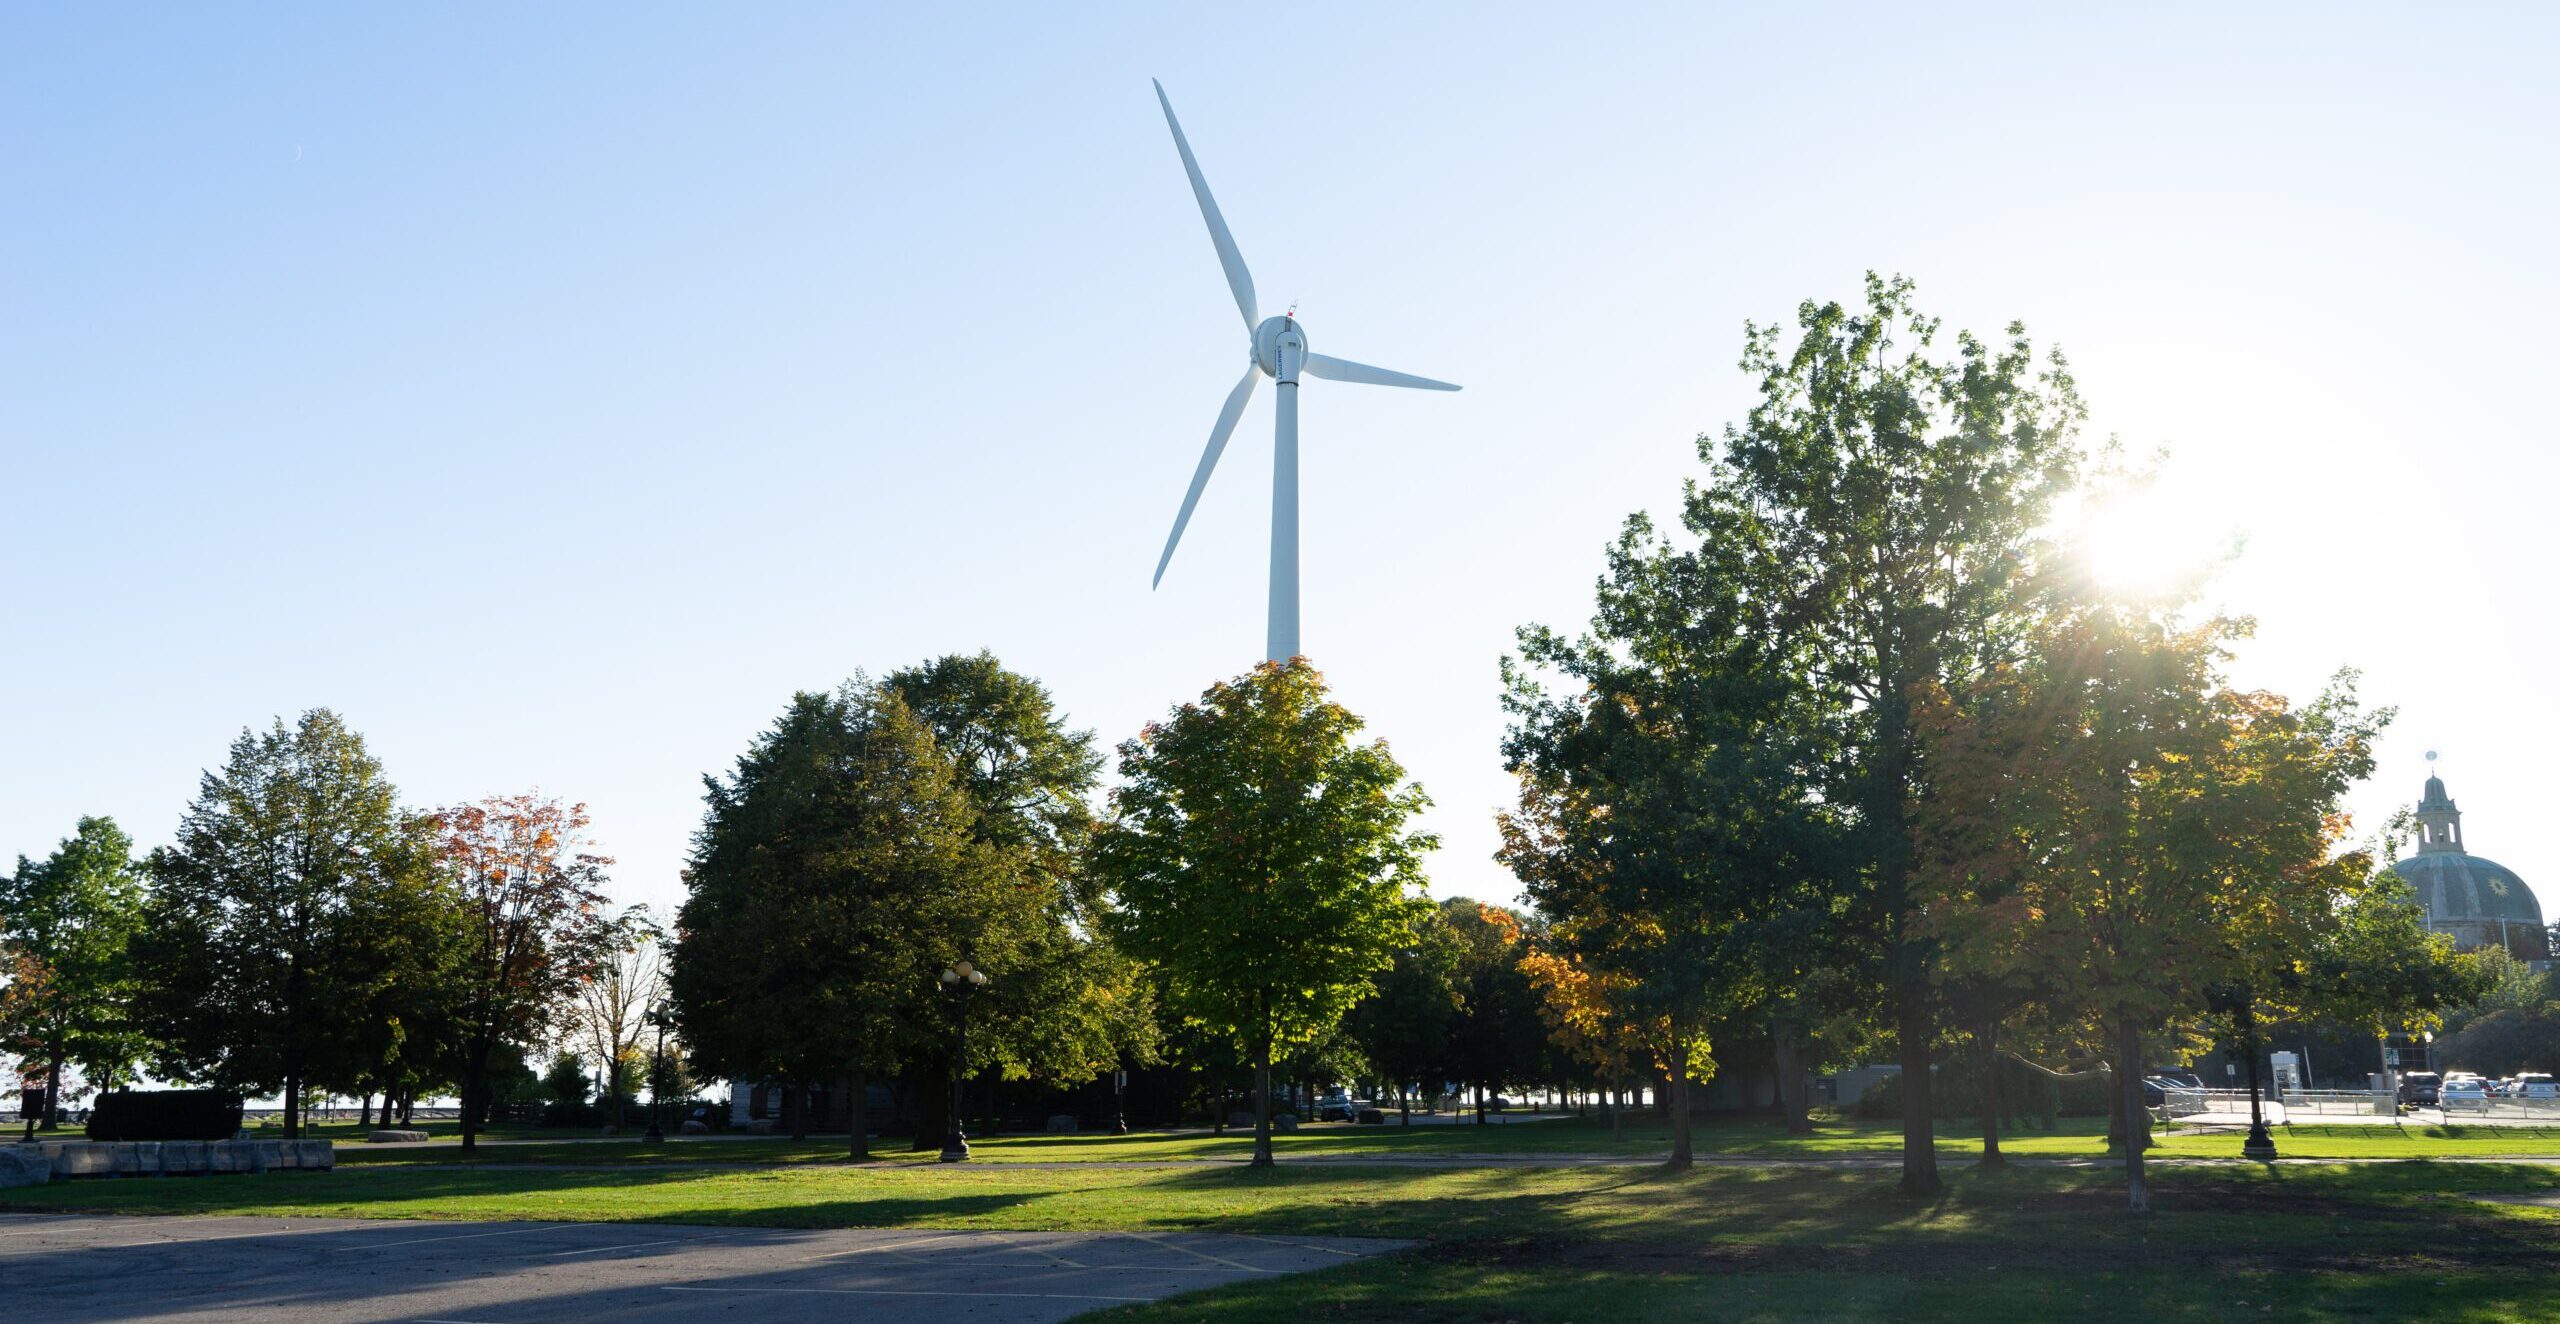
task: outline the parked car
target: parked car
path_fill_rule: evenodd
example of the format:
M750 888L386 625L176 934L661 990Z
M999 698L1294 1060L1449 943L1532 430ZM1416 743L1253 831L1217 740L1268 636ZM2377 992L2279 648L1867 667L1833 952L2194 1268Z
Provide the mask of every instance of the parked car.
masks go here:
M2195 1072L2184 1068L2162 1067L2156 1069L2150 1074L2152 1078L2170 1082L2180 1088L2192 1090L2201 1090L2206 1088L2204 1080Z
M2200 1091L2202 1087L2201 1082L2189 1083L2189 1079L2181 1079L2177 1076L2156 1074L2144 1077L2141 1084L2145 1106L2158 1107L2165 1103L2170 1092L2186 1093ZM2193 1073L2179 1073L2191 1079Z
M2411 1072L2401 1075L2399 1087L2399 1101L2404 1104L2419 1106L2438 1106L2442 1078L2435 1072Z
M2515 1094L2529 1100L2560 1100L2560 1081L2545 1073L2524 1073L2516 1077Z
M1349 1121L1353 1119L1359 1105L1346 1094L1338 1091L1318 1101L1315 1110L1317 1121Z
M2485 1111L2489 1097L2485 1083L2477 1079L2449 1080L2441 1084L2439 1091L2439 1106L2448 1113L2459 1111Z

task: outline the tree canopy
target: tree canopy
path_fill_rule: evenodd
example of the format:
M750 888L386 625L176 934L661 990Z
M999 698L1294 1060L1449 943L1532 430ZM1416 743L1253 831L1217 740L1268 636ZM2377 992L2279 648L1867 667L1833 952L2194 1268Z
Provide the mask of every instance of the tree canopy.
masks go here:
M1127 951L1160 973L1165 994L1181 1013L1231 1038L1256 1070L1256 1165L1269 1165L1270 1065L1275 1051L1312 1041L1332 1030L1409 940L1422 886L1421 859L1437 840L1408 824L1428 802L1381 742L1354 743L1361 721L1327 695L1322 678L1304 659L1291 659L1219 684L1120 747L1121 784L1094 847L1095 872L1113 901L1107 923Z

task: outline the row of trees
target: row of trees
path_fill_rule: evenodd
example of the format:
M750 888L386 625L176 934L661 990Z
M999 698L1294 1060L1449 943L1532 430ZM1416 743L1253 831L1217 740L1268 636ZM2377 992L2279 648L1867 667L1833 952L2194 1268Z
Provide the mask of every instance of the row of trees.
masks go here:
M2151 1056L2214 1028L2243 1036L2258 1017L2315 1012L2381 1029L2414 1028L2463 991L2445 948L2367 852L2347 848L2343 795L2370 770L2372 741L2390 714L2360 706L2348 672L2308 705L2232 685L2225 664L2247 621L2193 615L2189 588L2146 597L2103 592L2057 526L2067 498L2103 496L2128 479L2078 444L2085 411L2061 353L2039 356L2018 326L1996 345L1960 334L1947 354L1905 281L1870 278L1863 308L1806 303L1794 330L1752 327L1742 360L1760 392L1746 420L1698 443L1707 474L1686 489L1680 537L1634 516L1610 552L1590 627L1576 636L1533 626L1505 670L1521 803L1505 820L1505 856L1547 924L1556 987L1570 987L1585 1051L1603 1073L1638 1055L1662 1064L1677 1091L1711 1071L1715 1044L1766 1036L1790 1092L1825 1038L1888 1043L1902 1065L1905 1191L1938 1190L1929 1080L1940 1050L1958 1044L2068 1072L2103 1065L2121 1093L2132 1204L2145 1208L2138 1084Z
M936 1082L954 1071L1070 1087L1119 1068L1156 1064L1193 1079L1209 1114L1241 1075L1255 1104L1257 1161L1268 1161L1273 1074L1414 1086L1557 1079L1520 962L1519 917L1462 900L1433 907L1422 898L1421 857L1435 842L1409 825L1425 802L1382 743L1356 741L1360 726L1302 660L1266 665L1210 690L1119 748L1121 782L1099 820L1091 801L1103 764L1089 732L1069 729L1041 685L983 654L950 656L822 693L800 693L725 777L711 778L677 929L671 987L696 1068L734 1079L850 1083L852 1154L865 1155L864 1084L881 1079ZM972 999L964 1062L940 974L963 961L994 976ZM920 1090L919 1148L939 1143L945 1100Z
M592 848L584 807L528 793L430 811L408 810L357 732L325 708L236 739L220 767L207 772L171 843L137 860L130 838L106 818L88 818L43 862L21 859L0 888L0 940L8 981L0 990L0 1037L46 1084L42 1111L50 1123L73 1070L93 1087L108 1088L146 1072L159 1078L283 1096L286 1135L299 1135L303 1099L312 1092L405 1101L457 1089L463 1098L466 1147L485 1115L493 1066L521 1070L521 1052L570 1034L596 1038L608 1064L635 1038L642 1006L599 996L646 963L637 951L654 937L644 912L608 913L604 890L610 861Z
M2112 1076L2135 1206L2146 1205L2138 1083L2151 1057L2219 1035L2245 1047L2265 1020L2319 1016L2380 1032L2423 1027L2472 987L2370 851L2350 847L2342 804L2390 714L2360 705L2348 672L2307 705L2234 685L2226 668L2247 621L2196 614L2191 592L2103 593L2058 527L2065 505L2129 481L2078 439L2085 413L2067 364L2013 327L1996 345L1958 334L1949 352L1903 282L1870 278L1863 307L1806 303L1793 329L1751 327L1742 359L1760 394L1745 420L1706 438L1676 534L1629 519L1579 634L1532 626L1504 667L1507 761L1521 783L1500 847L1531 913L1424 900L1424 794L1301 657L1222 681L1117 748L1117 785L1095 813L1103 757L1036 683L982 652L800 695L706 793L666 982L695 1069L729 1079L850 1082L857 1157L867 1081L988 1074L1064 1085L1167 1057L1208 1081L1251 1075L1258 1162L1268 1162L1274 1069L1489 1088L1574 1074L1608 1088L1645 1075L1669 1084L1676 1164L1690 1161L1690 1086L1764 1043L1789 1125L1806 1126L1808 1066L1883 1047L1900 1060L1906 1191L1938 1190L1930 1068L1950 1048L1976 1055L1988 1161L1997 1161L2000 1064ZM579 810L526 796L425 814L405 812L356 737L325 711L237 743L168 846L136 871L91 825L35 873L13 941L12 1022L35 1049L109 1079L143 1059L165 1074L256 1088L410 1088L448 1077L477 1105L494 1056L544 1037L579 996L629 1012L633 998L597 994L635 930L610 918ZM963 961L989 973L961 1062L939 973ZM130 914L83 931L128 936L112 961L63 938L53 904ZM940 1131L939 1093L925 1091L924 1144ZM622 1060L619 1028L593 1046L600 1062Z

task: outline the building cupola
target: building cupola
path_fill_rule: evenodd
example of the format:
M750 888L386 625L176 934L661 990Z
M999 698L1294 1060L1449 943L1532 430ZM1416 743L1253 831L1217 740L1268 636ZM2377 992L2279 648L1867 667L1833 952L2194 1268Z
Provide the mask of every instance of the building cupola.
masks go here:
M2443 780L2432 771L2437 752L2429 750L2426 756L2430 770L2416 814L2420 827L2418 850L2420 854L2463 853L2459 809L2448 795Z

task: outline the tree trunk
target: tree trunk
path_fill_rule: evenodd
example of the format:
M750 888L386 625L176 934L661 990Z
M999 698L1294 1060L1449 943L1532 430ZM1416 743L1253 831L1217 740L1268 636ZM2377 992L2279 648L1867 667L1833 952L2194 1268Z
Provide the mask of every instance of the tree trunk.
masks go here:
M475 1151L479 1132L488 1111L487 1086L487 1062L494 1049L494 1039L482 1039L467 1044L463 1076L460 1114L461 1152L468 1154Z
M58 1119L62 1104L62 1081L65 1069L63 1050L58 1040L52 1048L47 1068L41 1111L40 1128L46 1130L58 1129Z
M1410 1093L1405 1083L1399 1081L1396 1088L1399 1111L1400 1125L1410 1127Z
M871 1157L868 1144L867 1123L867 1082L861 1064L855 1063L848 1068L848 1090L847 1111L849 1138L849 1157L855 1161L868 1161Z
M372 1106L374 1094L369 1088L360 1098L359 1129L372 1127Z
M1913 975L1897 981L1896 997L1903 1114L1902 1174L1898 1189L1906 1196L1935 1196L1943 1190L1934 1149L1930 1037L1933 1030L1927 991L1920 977Z
M1999 1019L1996 1014L1986 1014L1981 1019L1978 1029L1982 1142L1981 1167L1987 1169L2000 1168L2005 1161L2000 1149L2002 1112L1996 1041Z
M1687 1169L1693 1164L1692 1123L1690 1111L1689 1050L1676 1034L1670 1052L1671 1061L1670 1086L1673 1143L1668 1165L1674 1169Z
M298 1139L300 1133L299 1118L301 1082L297 1069L289 1069L285 1079L283 1098L284 1140Z
M807 1106L806 1091L796 1078L784 1078L784 1116L787 1132L793 1141L806 1141L808 1134Z
M2128 1186L2129 1208L2136 1212L2149 1212L2150 1202L2144 1165L2144 1150L2148 1142L2143 1123L2147 1118L2142 1109L2140 1073L2138 1063L2141 1045L2137 1026L2130 1017L2119 1019L2117 1036L2118 1096L2126 1119L2124 1155Z
M1786 1133L1790 1135L1811 1135L1807 1086L1793 1026L1783 1018L1773 1018L1772 1039L1775 1068L1778 1076L1777 1099Z
M1266 1034L1257 1042L1254 1053L1255 1111L1254 1145L1250 1167L1273 1167L1275 1162L1271 1143L1270 1046L1269 1038Z
M1625 1109L1624 1087L1613 1081L1603 1092L1604 1106L1610 1126L1613 1141L1623 1141L1623 1121Z
M1474 1087L1475 1105L1475 1125L1482 1126L1487 1124L1487 1114L1486 1091L1483 1085L1479 1084Z

